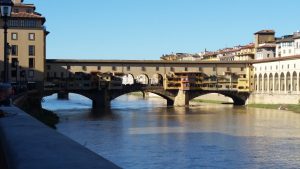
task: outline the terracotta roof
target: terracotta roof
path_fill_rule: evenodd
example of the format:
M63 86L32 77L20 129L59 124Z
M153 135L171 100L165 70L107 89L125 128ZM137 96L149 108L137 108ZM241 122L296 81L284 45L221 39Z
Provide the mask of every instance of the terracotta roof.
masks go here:
M276 44L264 43L266 44L262 44L257 47L259 48L275 48L276 46Z
M259 31L253 34L256 34L254 35L259 34L275 34L275 31L273 30L262 30L260 31Z
M24 18L44 18L44 17L35 13L28 13L24 12L21 12L17 13L12 13L12 17L16 17L19 18L17 17Z

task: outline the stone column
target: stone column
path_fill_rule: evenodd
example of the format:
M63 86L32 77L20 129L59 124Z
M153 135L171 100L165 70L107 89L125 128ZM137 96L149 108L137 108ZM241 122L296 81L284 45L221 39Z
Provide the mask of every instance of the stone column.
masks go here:
M270 93L270 77L271 76L267 75L267 93Z
M272 89L272 93L276 92L275 91L275 74L272 79L273 79L272 86L273 86Z
M299 81L299 73L297 73L297 84L296 82L297 86L297 90L296 88L297 94L299 94L299 86L300 88L299 84L300 86Z
M284 75L284 85L285 83L284 90L285 95L287 92L287 77L288 76Z
M174 106L188 106L189 104L189 92L187 91L179 90L177 96L175 97Z
M256 88L257 86L256 90L257 94L259 91L259 86L260 88L259 79L259 75L257 75L257 79Z
M290 77L290 91L292 95L294 90L293 89L294 85L293 87L294 83L294 79L293 81L294 77L293 79L293 72Z

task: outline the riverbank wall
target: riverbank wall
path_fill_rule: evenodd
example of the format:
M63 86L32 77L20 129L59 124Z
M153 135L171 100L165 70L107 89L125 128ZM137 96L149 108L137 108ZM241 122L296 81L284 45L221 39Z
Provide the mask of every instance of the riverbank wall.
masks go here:
M300 95L296 94L266 94L256 93L252 93L248 99L246 104L299 104L300 102Z
M72 140L45 125L32 117L17 107L0 107L1 110L6 113L5 117L0 118L0 150L3 154L0 166L9 169L72 169L76 168L81 169L94 169L92 168L114 169L119 167L107 160Z

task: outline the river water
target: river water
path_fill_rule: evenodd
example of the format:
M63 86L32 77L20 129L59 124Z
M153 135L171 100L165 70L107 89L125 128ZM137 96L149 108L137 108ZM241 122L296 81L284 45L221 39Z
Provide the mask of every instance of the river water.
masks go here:
M166 107L164 99L152 98L144 100L137 96L125 95L113 101L110 109L103 110L95 114L90 112L91 101L76 95L71 95L71 101L58 101L54 95L45 99L43 107L53 111L60 116L60 122L57 126L58 131L111 161L123 168L134 169L151 169L212 168L300 168L300 114L287 111L237 107L231 105L211 104L195 104L188 108L179 108Z

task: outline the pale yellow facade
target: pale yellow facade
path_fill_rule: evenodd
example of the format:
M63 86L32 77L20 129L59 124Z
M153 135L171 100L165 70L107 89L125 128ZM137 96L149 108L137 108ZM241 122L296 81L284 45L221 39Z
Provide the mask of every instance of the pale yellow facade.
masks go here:
M8 22L8 30L7 39L10 46L9 63L9 81L13 83L18 82L26 83L28 82L43 83L44 79L44 72L46 56L46 37L48 33L44 26L45 18L39 14L35 12L35 7L31 4L23 4L20 0L16 0L12 11L12 15ZM3 65L4 55L3 51L4 45L4 35L3 22L4 21L0 20L0 26L1 24L0 33L0 60L1 64L0 71L3 72ZM16 67L16 62L18 62L20 66ZM1 73L1 80L3 77L3 73Z

